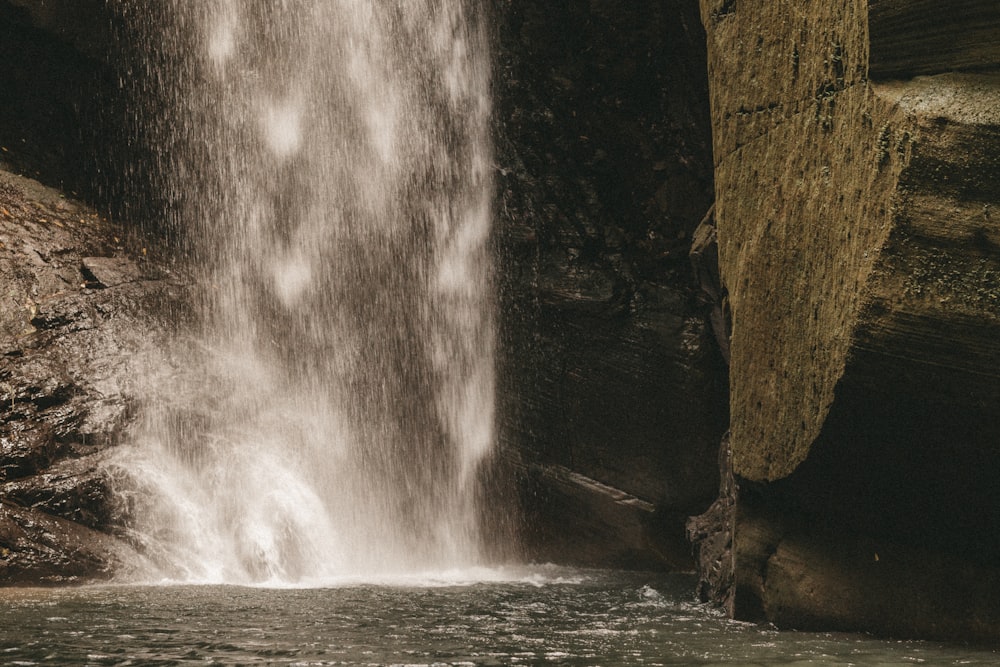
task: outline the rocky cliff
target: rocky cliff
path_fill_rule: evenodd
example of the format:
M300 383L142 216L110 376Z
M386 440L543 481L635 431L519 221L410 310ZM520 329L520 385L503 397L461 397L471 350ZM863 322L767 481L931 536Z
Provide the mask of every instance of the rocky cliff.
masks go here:
M0 280L4 286L0 316L0 384L4 403L0 417L0 581L7 583L62 583L108 576L128 564L130 549L114 535L122 531L124 508L115 500L115 467L105 465L107 453L129 421L135 405L135 383L144 359L156 346L158 328L150 314L183 300L184 286L120 227L115 227L89 207L39 183L0 169Z
M714 595L733 604L737 617L767 619L789 627L860 629L897 634L994 637L1000 620L995 603L1000 564L996 450L1000 380L1000 239L994 210L1000 199L1000 12L994 2L963 1L961 9L936 3L850 0L793 3L702 1L702 16L708 35L720 264L732 311L731 464L739 496L719 528L730 532L731 553L703 549L705 568L732 568Z
M683 530L685 516L708 507L717 485L716 454L726 418L726 366L706 322L707 307L688 259L695 231L712 204L712 170L704 34L694 1L648 0L543 3L526 0L496 2L497 58L495 81L498 179L497 228L503 335L501 433L506 448L515 458L524 498L526 544L531 557L584 564L691 568L691 555Z

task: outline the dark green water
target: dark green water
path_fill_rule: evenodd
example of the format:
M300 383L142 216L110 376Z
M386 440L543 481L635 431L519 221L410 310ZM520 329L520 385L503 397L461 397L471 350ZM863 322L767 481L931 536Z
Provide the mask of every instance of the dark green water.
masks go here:
M317 588L256 588L225 586L108 586L73 589L11 589L0 591L0 665L185 665L226 664L327 665L992 665L1000 662L996 652L918 642L884 641L854 635L783 632L725 620L692 602L692 581L689 577L543 569L528 573L486 573L488 581L459 583L463 576L402 579L377 585L349 583Z

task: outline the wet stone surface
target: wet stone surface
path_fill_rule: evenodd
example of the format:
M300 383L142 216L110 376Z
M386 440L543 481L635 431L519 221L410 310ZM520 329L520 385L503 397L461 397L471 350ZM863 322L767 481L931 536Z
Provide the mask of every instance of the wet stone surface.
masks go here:
M149 315L155 307L184 293L183 283L155 262L139 241L125 239L125 234L90 208L36 182L0 170L0 284L4 285L0 313L0 582L59 583L106 576L119 561L125 547L109 534L116 519L103 452L114 445L134 410L135 366L155 343L161 329Z
M539 558L593 565L692 567L684 526L686 516L703 512L713 500L718 480L716 452L726 421L726 372L689 259L693 234L713 202L712 161L704 40L696 3L677 0L554 4L527 0L496 0L497 51L495 64L498 270L502 345L500 398L501 438L508 451L518 452L529 547ZM620 491L656 508L638 527L594 519L623 511L614 499ZM573 483L563 469L616 491L610 494L592 492L601 486Z

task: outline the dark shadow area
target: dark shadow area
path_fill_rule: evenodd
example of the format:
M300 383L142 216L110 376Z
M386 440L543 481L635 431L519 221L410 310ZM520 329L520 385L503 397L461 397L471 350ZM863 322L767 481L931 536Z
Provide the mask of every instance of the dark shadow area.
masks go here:
M691 567L690 549L684 536L684 519L710 505L718 485L717 446L728 419L726 367L708 328L688 256L694 231L713 201L713 173L704 33L696 1L592 3L497 0L495 88L498 178L497 213L502 351L500 397L501 440L520 471L527 550L537 558L600 565ZM614 497L619 491L637 502Z
M1000 69L1000 6L993 0L954 0L944 3L933 0L869 0L870 74L872 79L903 79L920 75L931 75L951 71L980 71Z
M56 187L91 198L98 194L93 179L102 167L97 157L102 111L99 106L112 82L107 68L49 32L34 27L26 10L0 1L0 86L3 102L0 106L0 159L8 168Z
M150 12L162 12L164 7L144 5L140 7L92 1L38 6L29 11L0 0L0 89L3 93L0 117L0 165L76 196L116 219L127 222L129 228L177 240L179 230L169 228L165 222L183 194L164 188L158 165L169 159L171 148L163 139L156 122L163 122L167 91L158 88L157 68L170 66L157 44L138 42L134 23L140 18L148 21Z
M788 505L797 505L804 514L823 521L829 529L878 536L922 549L948 552L985 566L1000 567L1000 486L996 482L1000 469L1000 424L970 396L966 402L935 402L933 371L922 373L877 390L845 380L838 389L838 396L822 433L806 461L790 478L774 485L774 493Z

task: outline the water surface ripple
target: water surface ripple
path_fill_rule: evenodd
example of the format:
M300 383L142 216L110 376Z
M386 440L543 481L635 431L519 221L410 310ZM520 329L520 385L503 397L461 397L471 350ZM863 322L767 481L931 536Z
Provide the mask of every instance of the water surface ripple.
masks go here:
M319 588L271 588L228 586L107 586L72 589L6 589L0 616L0 663L13 665L177 665L200 664L349 665L927 665L993 665L999 660L996 652L913 641L888 641L847 634L782 632L727 620L692 602L690 577L537 568L532 572L503 572L478 583L463 582L460 576L429 577L374 584L347 583Z

